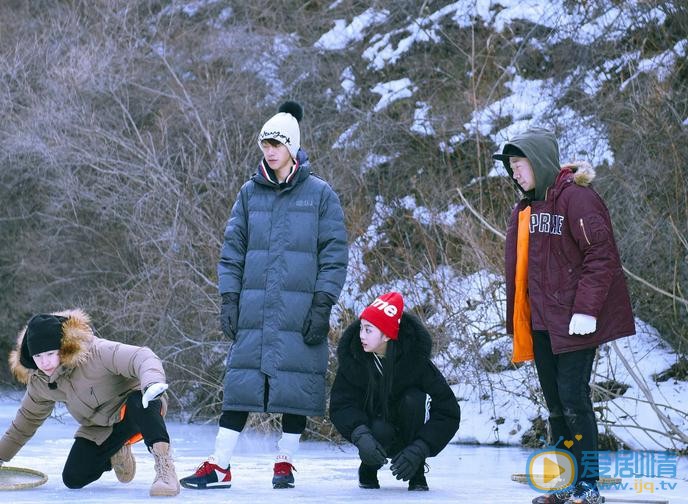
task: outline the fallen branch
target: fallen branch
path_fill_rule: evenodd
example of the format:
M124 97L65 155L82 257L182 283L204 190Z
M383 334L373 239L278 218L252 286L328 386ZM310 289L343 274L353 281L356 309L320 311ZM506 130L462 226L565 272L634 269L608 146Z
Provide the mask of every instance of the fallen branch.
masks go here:
M457 187L457 191L460 197L464 204L475 217L488 229L503 240L507 239L506 238L505 234L500 231L486 220L468 201L463 194L460 188Z
M649 404L659 419L667 428L669 433L674 434L683 442L688 444L688 435L682 432L672 420L660 410L655 401L649 388L642 378L639 376L618 347L617 342L612 340L611 345L617 353L617 355L626 368L626 369L648 401Z

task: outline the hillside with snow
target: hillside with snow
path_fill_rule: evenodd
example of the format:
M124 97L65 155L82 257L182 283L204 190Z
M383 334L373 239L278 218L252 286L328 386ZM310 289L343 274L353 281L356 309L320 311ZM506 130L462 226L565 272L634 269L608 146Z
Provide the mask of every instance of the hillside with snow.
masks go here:
M376 294L395 288L405 294L408 306L424 318L435 333L435 359L451 382L464 413L456 442L538 444L546 414L533 367L510 365L510 342L504 326L503 236L508 213L518 197L502 168L490 159L499 144L530 125L549 126L560 139L562 161L587 159L598 171L594 185L610 209L634 304L637 335L601 348L594 370L595 403L610 446L685 450L688 445L686 405L688 322L688 194L684 159L688 156L688 14L683 1L488 0L373 2L238 2L218 0L98 0L89 5L60 2L37 6L8 3L1 7L0 110L5 118L0 128L0 195L5 203L0 213L0 274L6 288L0 308L6 328L0 341L5 354L29 313L78 305L92 313L102 336L151 346L164 358L172 386L172 407L186 421L205 421L220 411L218 397L228 343L219 335L216 264L223 227L237 191L260 161L255 137L262 123L287 98L303 103L302 141L316 172L336 188L345 210L351 252L346 286L332 317L331 349L344 328ZM312 437L336 438L326 418L308 425Z

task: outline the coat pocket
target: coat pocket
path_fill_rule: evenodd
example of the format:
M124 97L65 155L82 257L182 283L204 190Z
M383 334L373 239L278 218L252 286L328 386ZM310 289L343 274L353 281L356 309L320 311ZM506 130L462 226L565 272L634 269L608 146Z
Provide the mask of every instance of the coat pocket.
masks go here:
M554 297L557 304L570 308L573 306L577 290L578 284L579 274L576 268L572 267L565 267L560 270L560 274L558 276L558 285L554 286Z

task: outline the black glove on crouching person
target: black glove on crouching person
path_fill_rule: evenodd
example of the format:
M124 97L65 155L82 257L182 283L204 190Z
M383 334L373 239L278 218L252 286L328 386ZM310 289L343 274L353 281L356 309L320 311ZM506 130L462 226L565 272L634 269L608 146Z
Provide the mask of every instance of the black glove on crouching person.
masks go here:
M374 437L368 426L364 425L360 425L354 429L351 435L352 442L358 449L360 459L365 464L371 466L380 467L387 462L387 455L382 445Z
M229 339L234 340L236 336L238 319L238 313L239 293L226 293L222 294L222 300L220 318L221 326L223 334Z
M333 303L329 295L323 292L315 292L313 298L311 308L304 322L302 331L304 342L309 345L316 345L321 343L327 338L329 331L329 324L330 314Z
M417 439L401 451L392 459L390 468L394 476L399 480L408 481L413 476L429 455L429 448L424 441Z

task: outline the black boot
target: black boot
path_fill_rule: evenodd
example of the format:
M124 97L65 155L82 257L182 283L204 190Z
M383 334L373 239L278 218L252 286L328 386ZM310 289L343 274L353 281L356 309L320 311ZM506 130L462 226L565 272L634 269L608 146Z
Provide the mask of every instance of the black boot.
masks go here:
M426 464L422 464L419 468L409 481L408 490L411 491L428 491L429 489L426 479L424 475L426 466Z
M358 470L359 483L359 487L365 489L379 489L380 487L379 482L377 476L377 472L379 467L367 465L363 463L361 463Z

